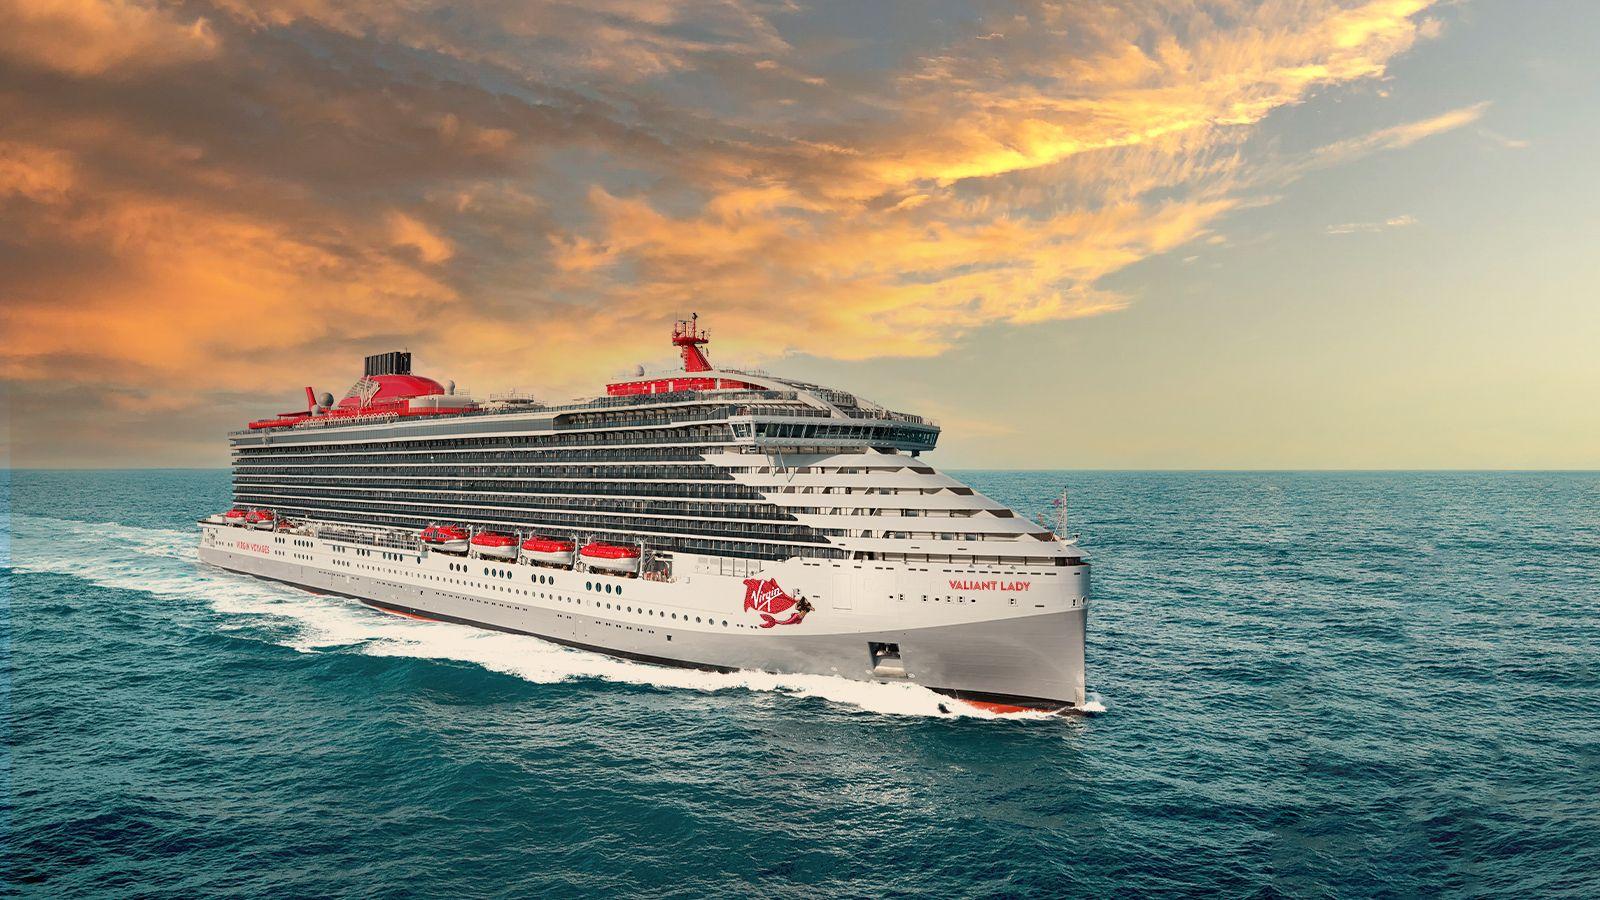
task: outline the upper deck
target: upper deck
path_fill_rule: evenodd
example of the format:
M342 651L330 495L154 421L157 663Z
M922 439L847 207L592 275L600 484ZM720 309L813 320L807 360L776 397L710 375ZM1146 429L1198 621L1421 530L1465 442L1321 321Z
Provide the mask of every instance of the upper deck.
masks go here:
M868 447L920 453L936 447L939 424L918 415L891 410L844 391L752 371L712 368L700 347L708 340L695 324L682 322L673 339L684 351L684 370L610 383L606 394L557 405L544 404L527 397L505 395L482 402L430 379L411 375L409 354L391 353L368 358L366 372L338 403L306 387L307 409L251 422L248 428L229 434L234 449L405 439L518 435L530 438L572 432L619 432L699 422L726 424L731 444L757 449L804 451L822 447Z

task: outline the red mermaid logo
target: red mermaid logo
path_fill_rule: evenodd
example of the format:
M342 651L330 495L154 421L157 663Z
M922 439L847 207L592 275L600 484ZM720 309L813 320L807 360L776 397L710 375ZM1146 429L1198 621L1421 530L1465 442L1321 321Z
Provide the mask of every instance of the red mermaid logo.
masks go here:
M798 600L784 591L774 579L762 579L752 578L743 580L747 590L743 609L756 611L763 621L759 627L770 628L781 625L799 624L812 609L811 604L803 598ZM777 619L778 615L789 611L787 618Z

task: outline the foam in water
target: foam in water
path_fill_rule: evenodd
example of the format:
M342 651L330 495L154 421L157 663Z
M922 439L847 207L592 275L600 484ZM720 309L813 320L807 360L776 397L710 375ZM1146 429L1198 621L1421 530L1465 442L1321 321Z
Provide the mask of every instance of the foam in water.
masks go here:
M293 633L277 641L302 653L349 649L373 655L463 661L539 684L579 678L595 678L631 684L712 692L738 689L825 700L884 715L1052 720L1057 717L1041 712L998 714L976 708L917 685L862 682L824 675L781 675L751 671L718 673L641 664L549 643L535 638L445 623L426 622L378 612L355 602L326 597L202 565L196 560L197 533L188 530L136 528L112 523L88 523L25 515L11 516L14 569L74 576L104 587L146 591L159 596L203 602L227 615L269 615L294 624ZM1105 710L1094 697L1086 711Z

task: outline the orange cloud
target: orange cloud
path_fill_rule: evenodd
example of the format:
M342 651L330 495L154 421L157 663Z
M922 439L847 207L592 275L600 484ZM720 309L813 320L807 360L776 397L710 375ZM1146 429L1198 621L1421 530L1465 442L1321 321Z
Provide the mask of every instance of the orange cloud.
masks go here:
M120 0L10 0L0 5L0 56L79 77L99 76L119 70L176 65L209 57L218 50L218 41L204 16L183 21L154 5Z
M416 218L399 212L391 212L387 220L390 239L394 245L414 249L424 263L440 263L450 259L454 252L454 246Z
M845 358L939 353L976 327L1104 314L1132 302L1099 282L1127 265L1213 234L1228 212L1261 201L1260 190L1314 167L1411 142L1479 119L1481 105L1340 142L1298 159L1267 157L1248 144L1270 114L1326 90L1383 75L1392 59L1435 32L1426 0L1244 4L1169 0L1132 7L1054 5L911 28L863 65L856 34L784 27L805 10L740 2L456 5L313 0L195 0L180 7L113 0L0 5L0 214L16 224L0 241L17 265L0 277L0 376L16 384L98 383L115 371L124 392L106 403L125 411L180 384L245 395L299 381L304 371L341 372L373 345L408 345L483 390L526 376L565 388L659 354L660 323L694 309L715 316L721 358L801 351Z

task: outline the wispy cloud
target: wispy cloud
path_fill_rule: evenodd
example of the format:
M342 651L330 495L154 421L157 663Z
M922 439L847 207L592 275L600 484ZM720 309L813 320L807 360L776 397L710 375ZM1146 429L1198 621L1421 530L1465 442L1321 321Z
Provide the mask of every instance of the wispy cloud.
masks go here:
M1531 146L1531 142L1524 139L1512 138L1485 127L1479 127L1478 133L1497 145L1507 149L1525 149Z
M1419 222L1416 218L1408 214L1403 214L1380 221L1344 223L1326 226L1325 233L1332 235L1341 235L1357 233L1375 233L1390 229L1412 226Z
M1133 6L1025 4L950 22L909 15L900 33L864 38L855 22L761 0L487 3L243 0L15 0L0 7L0 211L6 218L0 377L30 384L104 383L107 373L152 396L179 382L244 393L278 389L291 372L336 370L376 342L405 342L485 386L537 368L541 381L578 380L657 354L660 323L689 308L714 315L728 352L753 357L794 349L846 358L939 353L974 327L1104 314L1131 301L1099 286L1107 273L1214 234L1223 217L1297 175L1479 121L1482 104L1339 142L1292 161L1255 154L1249 141L1264 118L1326 90L1383 76L1391 60L1437 31L1424 0L1260 4L1158 0Z

